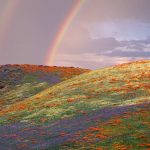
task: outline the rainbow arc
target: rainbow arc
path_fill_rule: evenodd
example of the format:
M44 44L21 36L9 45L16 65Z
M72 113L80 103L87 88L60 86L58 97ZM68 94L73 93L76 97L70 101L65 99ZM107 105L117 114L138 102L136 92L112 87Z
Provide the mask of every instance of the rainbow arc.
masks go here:
M87 0L76 0L75 4L74 4L65 20L64 21L62 25L56 35L53 41L50 45L48 49L48 53L46 59L45 64L50 66L51 64L52 66L57 52L61 43L73 20L77 15L80 10L82 6L85 2Z

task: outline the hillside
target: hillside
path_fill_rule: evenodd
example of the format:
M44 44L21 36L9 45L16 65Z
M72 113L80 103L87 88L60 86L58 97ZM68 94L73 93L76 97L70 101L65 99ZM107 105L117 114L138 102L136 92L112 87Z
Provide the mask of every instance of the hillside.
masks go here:
M89 71L90 70L71 67L55 67L32 65L3 65L1 66L0 67L0 106L3 107L11 104L18 101L21 101L38 93L45 89L58 83L73 77L75 76Z
M78 149L95 150L108 149L121 150L132 149L130 150L150 148L150 137L149 133L150 117L149 113L150 107L150 63L149 59L144 61L139 61L110 67L85 73L67 80L59 83L23 101L12 104L10 107L5 108L0 111L1 120L0 135L1 139L4 138L6 140L2 142L4 150L8 144L12 148L25 148L54 149L63 150ZM10 140L12 144L9 144L6 139ZM15 138L10 137L10 129L11 131L11 135ZM19 143L16 140L21 138Z

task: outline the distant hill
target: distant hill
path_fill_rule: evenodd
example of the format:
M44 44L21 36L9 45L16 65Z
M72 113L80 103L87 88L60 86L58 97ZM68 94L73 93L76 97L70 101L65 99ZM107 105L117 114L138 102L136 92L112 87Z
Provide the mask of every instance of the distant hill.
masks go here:
M23 65L19 65L15 64L17 65L4 65L0 66L0 106L2 103L4 107L4 104L8 105L17 101L21 101L25 99L26 98L30 97L45 89L58 83L73 77L75 76L89 71L88 69L84 69L71 67L54 67L38 65L29 65L27 64Z
M143 60L114 66L92 71L84 70L84 74L81 74L56 84L40 92L33 96L27 98L22 101L16 102L0 110L0 139L2 139L2 148L23 149L31 149L80 150L105 150L109 149L120 150L129 150L127 149L135 150L150 149L150 134L149 136L150 125L150 60ZM30 82L31 87L33 82Z

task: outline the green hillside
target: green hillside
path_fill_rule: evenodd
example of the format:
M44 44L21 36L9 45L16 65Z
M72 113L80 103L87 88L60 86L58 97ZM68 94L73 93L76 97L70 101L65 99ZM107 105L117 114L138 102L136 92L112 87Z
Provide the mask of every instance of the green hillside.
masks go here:
M20 149L25 150L29 149L50 150L146 150L150 150L150 133L149 135L150 127L150 63L150 60L140 61L114 66L93 71L83 70L84 74L83 74L70 78L70 74L74 74L74 72L65 68L68 75L68 79L64 81L56 83L41 91L30 96L30 89L27 93L27 98L17 101L14 95L22 93L26 90L21 85L16 91L17 85L15 85L14 90L12 85L16 80L11 80L10 91L14 97L12 97L12 102L8 104L6 103L8 99L3 99L1 106L5 106L0 111L0 149L5 150L11 149L13 150ZM29 85L28 90L30 86L35 89L33 80L35 76L32 74L32 81L27 80ZM9 92L7 92L3 95L10 97ZM37 84L43 84L43 82Z
M63 81L71 78L77 75L79 75L85 72L89 72L89 70L87 69L83 69L71 67L55 67L32 65L4 65L0 66L0 107L5 108L3 107L7 107L12 104L23 100L36 94L46 89L47 88L52 86Z
M120 65L97 70L87 73L83 74L60 83L22 102L18 102L11 106L6 109L1 110L0 114L3 116L3 123L7 121L16 121L20 120L22 122L32 121L37 123L38 121L40 124L41 121L46 123L49 122L64 118L66 118L80 115L81 114L85 114L98 109L106 107L121 106L130 105L140 103L144 101L149 101L150 95L150 61L142 61L125 64Z

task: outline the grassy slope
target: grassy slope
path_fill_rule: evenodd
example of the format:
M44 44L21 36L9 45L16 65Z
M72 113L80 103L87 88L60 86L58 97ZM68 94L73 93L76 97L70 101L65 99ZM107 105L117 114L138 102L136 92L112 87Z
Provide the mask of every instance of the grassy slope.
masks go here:
M107 121L101 121L101 118L99 118L93 122L91 126L85 130L84 130L74 133L74 136L71 138L64 144L59 147L59 149L71 150L78 149L82 149L91 150L89 149L98 150L146 150L144 149L149 150L150 148L150 132L149 134L150 128L150 103L145 103L142 107L138 107L133 111L127 111L125 112L121 115L114 116L110 119Z
M80 74L81 74L90 70L77 68L69 67L50 67L46 66L28 65L4 65L0 67L0 107L5 107L19 101L21 101L38 93L51 86Z
M0 140L2 140L2 148L5 149L11 148L12 149L36 149L59 150L111 150L144 150L150 148L150 133L149 135L150 127L150 61L141 61L129 64L125 64L94 71L78 76L58 84L24 101L16 103L7 108L3 109L0 113L1 117L0 136ZM5 126L5 124L11 123Z
M54 121L55 120L74 116L80 114L87 113L91 111L96 110L100 108L111 106L119 106L130 105L138 103L144 101L149 100L150 92L150 82L149 84L150 78L150 61L142 61L140 62L136 62L129 64L125 64L93 71L73 78L58 84L22 102L17 103L6 109L4 109L0 112L1 116L5 116L4 120L11 120L15 116L16 120L26 121L31 120L35 122L41 122L44 117L44 122ZM6 117L8 114L8 118Z

